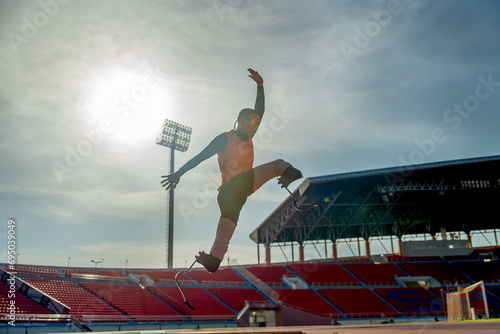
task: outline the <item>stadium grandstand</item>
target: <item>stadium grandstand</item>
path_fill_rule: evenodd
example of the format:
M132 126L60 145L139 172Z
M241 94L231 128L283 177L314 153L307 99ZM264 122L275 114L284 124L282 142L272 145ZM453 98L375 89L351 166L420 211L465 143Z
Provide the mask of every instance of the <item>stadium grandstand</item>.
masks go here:
M124 330L253 326L331 325L336 320L344 324L418 321L447 319L447 295L481 282L467 294L468 313L464 317L496 317L500 309L500 250L496 236L499 216L496 206L500 198L500 156L495 156L307 178L293 193L298 203L289 196L251 233L250 238L265 249L265 264L241 265L234 262L213 274L196 268L178 276L185 294L195 310L187 308L173 278L182 269L153 269L69 268L34 265L19 265L14 268L1 263L0 302L1 327L6 333L25 332L113 331ZM327 240L332 246L332 257L305 261L304 247L307 243ZM342 239L364 239L366 252L348 258L337 256L336 246ZM273 263L270 248L292 243L299 244L298 260ZM398 248L386 254L372 254L369 241L382 235L397 239ZM470 236L476 230L489 230L495 237L495 244L487 247L473 247ZM406 234L429 236L418 241L403 241ZM7 326L14 313L17 332ZM449 237L453 232L465 234L464 240ZM15 311L10 302L15 298Z

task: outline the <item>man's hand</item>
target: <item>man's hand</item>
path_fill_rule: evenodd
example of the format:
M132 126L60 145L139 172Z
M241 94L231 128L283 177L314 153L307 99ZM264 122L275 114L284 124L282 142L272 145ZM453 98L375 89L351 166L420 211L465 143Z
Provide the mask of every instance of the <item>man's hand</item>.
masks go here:
M258 72L253 70L254 69L249 68L248 70L250 73L249 77L253 79L257 84L257 86L262 86L263 88L263 79Z
M165 187L165 190L169 190L172 186L174 190L176 186L179 183L181 175L177 172L174 173L169 175L160 176L165 179L161 181L162 187Z

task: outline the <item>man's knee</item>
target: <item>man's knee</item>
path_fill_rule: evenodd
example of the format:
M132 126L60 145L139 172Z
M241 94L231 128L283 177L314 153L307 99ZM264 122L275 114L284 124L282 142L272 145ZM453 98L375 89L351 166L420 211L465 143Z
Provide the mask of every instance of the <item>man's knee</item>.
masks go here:
M221 219L225 219L229 220L235 224L236 226L239 219L239 213L237 214L227 214L227 212L225 216L221 215L220 218Z

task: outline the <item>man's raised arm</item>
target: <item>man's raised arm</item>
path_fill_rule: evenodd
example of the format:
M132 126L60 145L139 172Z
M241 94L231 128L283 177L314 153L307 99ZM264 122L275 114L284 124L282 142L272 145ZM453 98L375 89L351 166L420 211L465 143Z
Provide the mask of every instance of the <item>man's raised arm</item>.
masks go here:
M258 72L253 70L254 69L249 68L248 70L250 73L249 77L251 78L256 82L257 86L257 95L254 109L255 111L259 116L262 121L262 119L265 109L265 99L264 94L263 79Z

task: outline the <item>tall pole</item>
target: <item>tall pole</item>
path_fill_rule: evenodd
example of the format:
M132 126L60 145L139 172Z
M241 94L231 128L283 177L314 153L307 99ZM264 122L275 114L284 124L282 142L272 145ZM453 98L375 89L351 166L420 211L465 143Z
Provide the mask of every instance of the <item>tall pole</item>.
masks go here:
M173 269L173 236L174 214L174 187L169 188L169 213L167 230L168 232L167 240L168 246L167 244L168 249L167 254L167 264L169 269ZM172 146L170 149L170 174L174 173L174 149Z
M188 149L189 142L192 129L180 124L167 119L164 122L161 130L156 139L157 144L170 148L170 163L169 174L174 173L174 153L176 149L183 152ZM168 210L166 226L166 245L165 249L166 255L165 261L169 269L173 268L173 251L174 217L174 187L170 187L167 197L168 197L167 210Z

